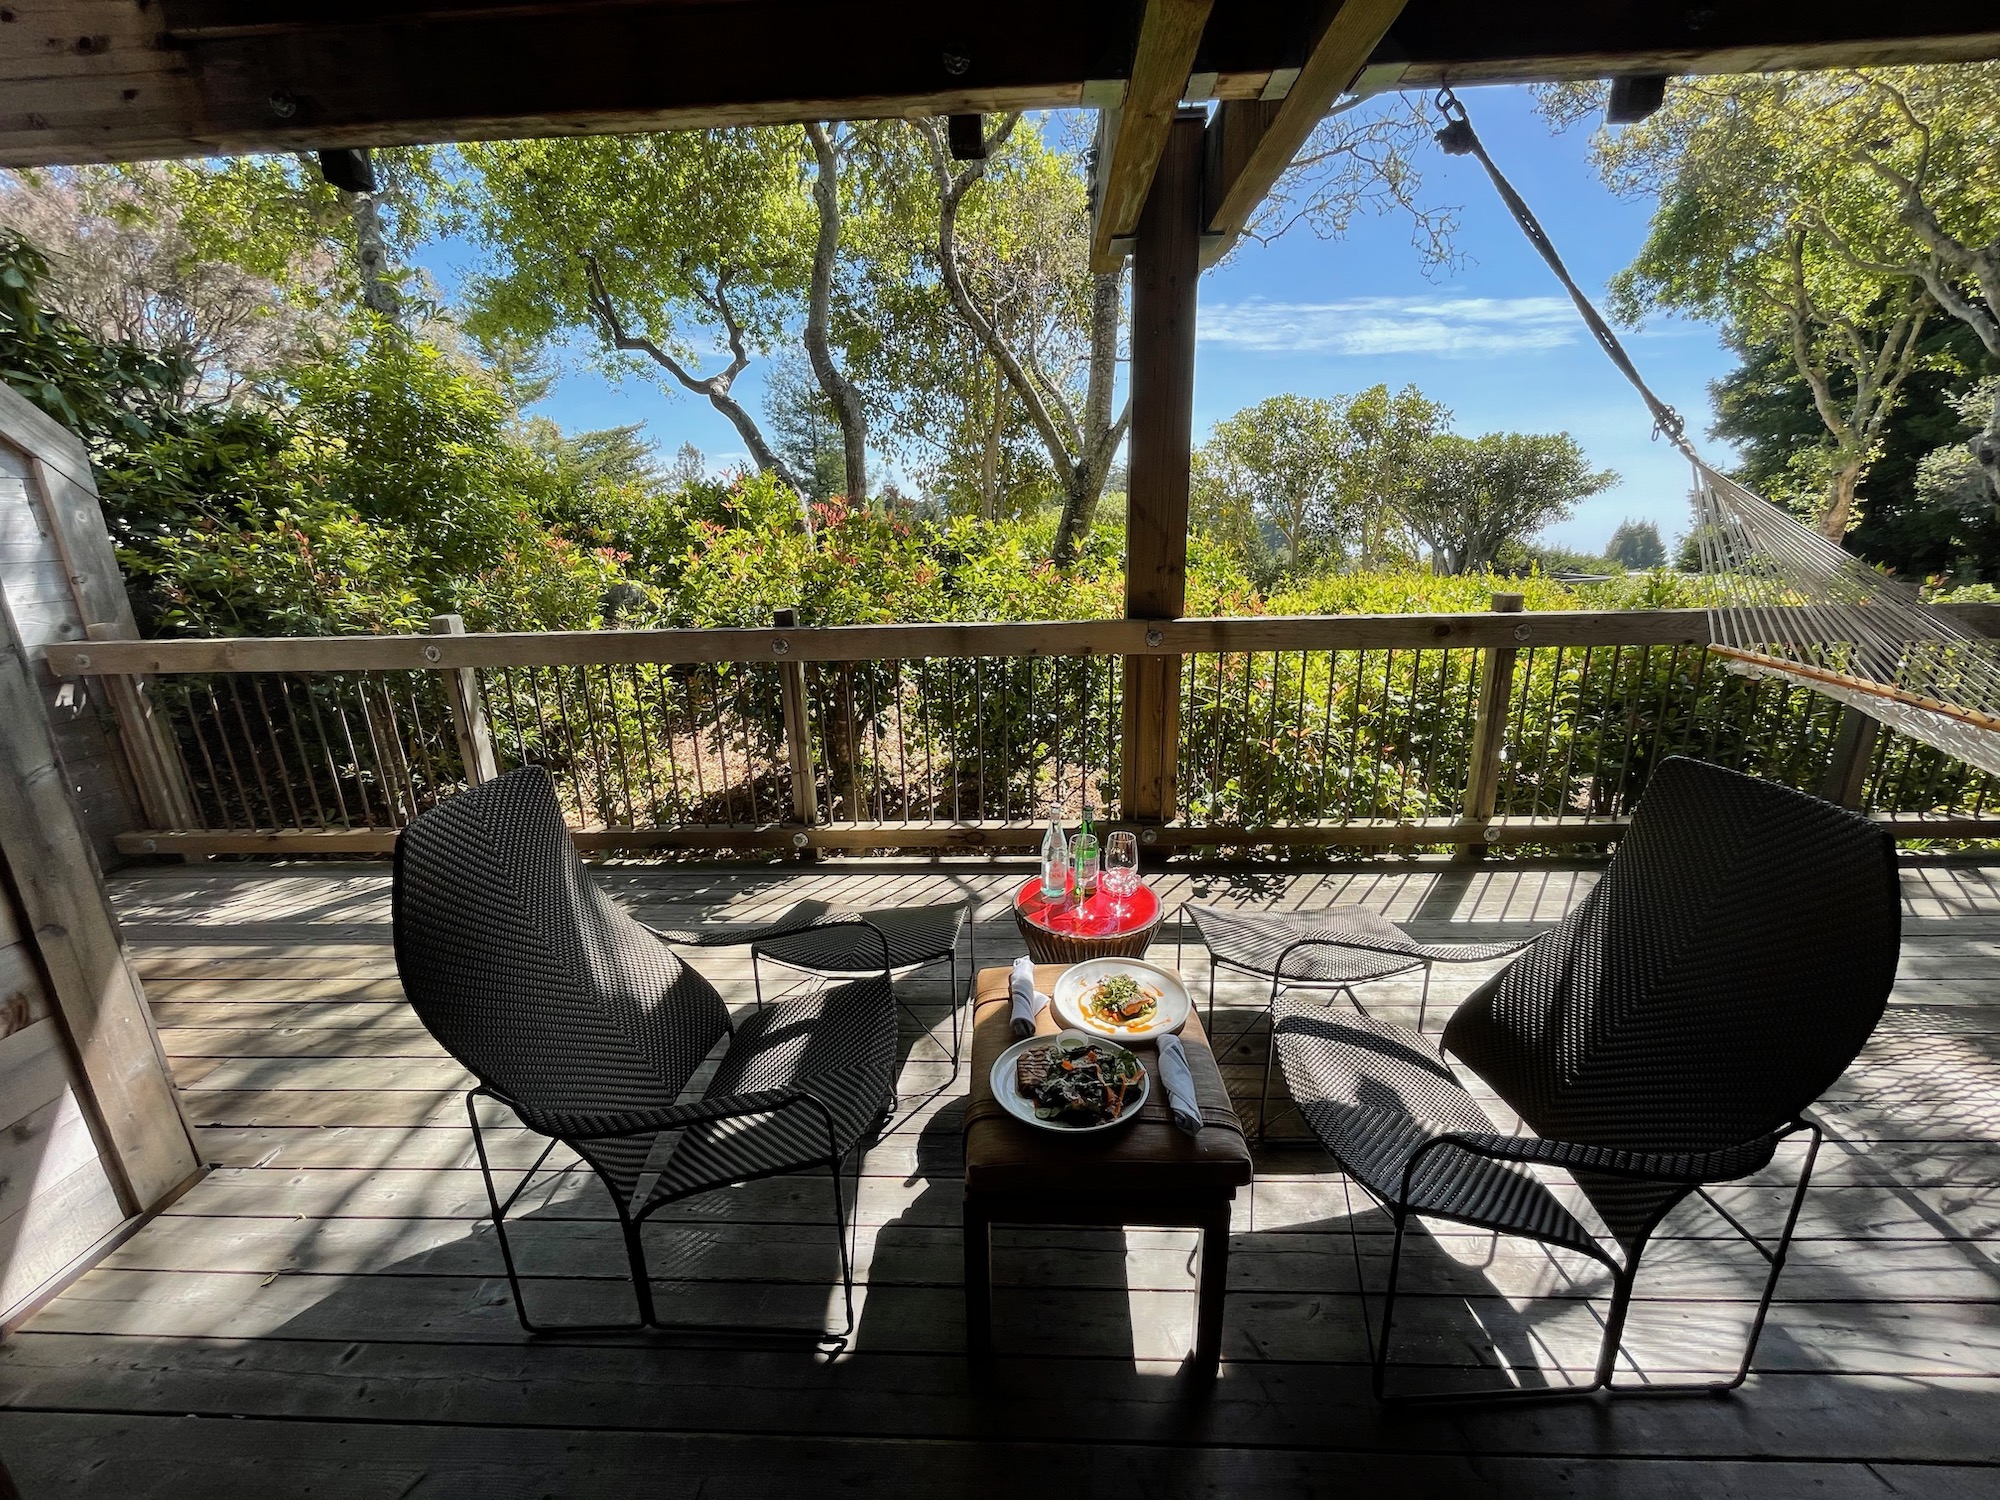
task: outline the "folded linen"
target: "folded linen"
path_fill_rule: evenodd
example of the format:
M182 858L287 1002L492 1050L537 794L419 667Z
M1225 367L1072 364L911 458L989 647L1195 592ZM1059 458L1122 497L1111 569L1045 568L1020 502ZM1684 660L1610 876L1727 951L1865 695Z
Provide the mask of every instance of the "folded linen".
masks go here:
M1204 1122L1198 1103L1191 1069L1183 1042L1178 1035L1168 1034L1158 1041L1159 1075L1167 1094L1171 1115L1178 1128L1190 1135L1198 1135L1203 1128Z
M1039 1014L1051 1004L1049 996L1036 990L1034 982L1034 961L1027 955L1015 960L1010 974L1009 989L1011 1000L1010 1026L1014 1039L1024 1039L1034 1034Z

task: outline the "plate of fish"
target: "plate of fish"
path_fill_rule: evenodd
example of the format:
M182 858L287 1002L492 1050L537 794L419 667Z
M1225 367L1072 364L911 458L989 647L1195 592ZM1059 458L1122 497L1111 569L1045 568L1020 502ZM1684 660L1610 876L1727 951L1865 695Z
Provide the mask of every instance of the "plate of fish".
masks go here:
M1057 981L1052 998L1057 1015L1069 1027L1116 1040L1149 1040L1181 1029L1192 1007L1192 1000L1178 973L1138 959L1107 958L1089 960L1071 966Z

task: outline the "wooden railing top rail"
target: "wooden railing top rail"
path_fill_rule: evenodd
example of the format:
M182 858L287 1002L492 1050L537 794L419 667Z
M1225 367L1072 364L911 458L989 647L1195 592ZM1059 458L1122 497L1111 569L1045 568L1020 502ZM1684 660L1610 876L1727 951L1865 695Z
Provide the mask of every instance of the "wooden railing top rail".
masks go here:
M924 658L1051 656L1175 656L1220 652L1546 646L1705 645L1710 639L1706 610L1648 610L1202 618L1155 622L1123 619L1024 623L941 623L746 629L687 629L262 638L159 639L52 644L46 649L50 670L61 677L136 674L409 670L556 665L909 660ZM2000 607L1978 605L1949 607L1974 628L1986 629Z

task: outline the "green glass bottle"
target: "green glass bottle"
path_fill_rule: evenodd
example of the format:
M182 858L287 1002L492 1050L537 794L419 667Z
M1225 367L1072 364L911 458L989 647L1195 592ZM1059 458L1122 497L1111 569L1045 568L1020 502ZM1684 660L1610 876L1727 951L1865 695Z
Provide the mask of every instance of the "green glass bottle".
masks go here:
M1090 805L1086 802L1083 807L1081 827L1072 847L1073 878L1073 893L1078 905L1087 902L1096 892L1100 866L1100 843L1092 828Z

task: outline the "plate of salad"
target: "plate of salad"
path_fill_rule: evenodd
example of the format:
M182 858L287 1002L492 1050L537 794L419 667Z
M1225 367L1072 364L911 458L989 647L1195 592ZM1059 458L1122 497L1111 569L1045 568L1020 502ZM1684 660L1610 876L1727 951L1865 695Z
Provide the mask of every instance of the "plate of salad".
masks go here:
M1176 972L1135 958L1092 959L1072 966L1057 981L1052 998L1057 1015L1066 1025L1085 1032L1118 1040L1147 1040L1180 1030L1192 1007L1191 996Z
M1038 1035L1009 1046L995 1062L990 1079L993 1094L1006 1110L1028 1124L1060 1134L1088 1133L1110 1129L1135 1119L1150 1090L1150 1077L1136 1054L1103 1038L1075 1031L1066 1031L1053 1036Z

